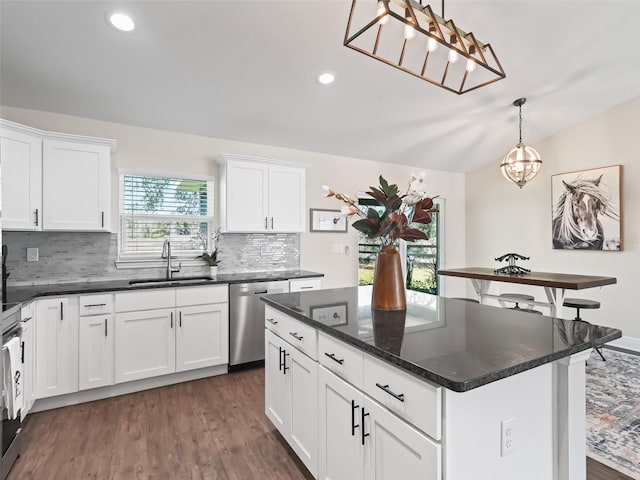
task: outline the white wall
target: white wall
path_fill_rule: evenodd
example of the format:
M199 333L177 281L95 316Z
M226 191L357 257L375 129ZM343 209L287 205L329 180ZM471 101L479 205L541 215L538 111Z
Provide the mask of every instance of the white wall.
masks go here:
M151 129L45 112L2 106L0 112L2 118L45 130L118 139L118 148L112 160L113 178L113 227L118 228L117 168L123 168L153 171L217 176L216 156L220 153L230 153L309 163L306 186L307 208L339 209L341 205L334 199L323 198L322 185L327 184L339 191L353 195L377 183L379 174L403 188L414 168L324 154ZM357 235L352 227L347 233L305 233L301 235L301 268L325 273L324 286L330 288L357 285ZM463 174L427 170L428 191L446 200L445 232L446 238L445 266L458 266L464 264L465 250L465 180ZM444 285L447 295L464 295L465 285L448 286L450 280L446 279ZM344 255L330 253L333 243L348 245L348 254Z
M522 264L537 271L614 276L619 281L616 285L572 292L568 296L599 300L602 304L599 310L583 311L583 318L589 322L620 328L625 336L640 337L640 296L638 277L640 273L640 166L637 142L640 131L640 96L632 100L564 130L532 146L539 150L543 160L542 172L521 190L502 176L499 167L500 159L466 176L466 192L467 258L459 265L495 267L494 258L508 252L518 252L532 258ZM551 175L567 172L618 164L623 165L622 207L623 229L623 252L553 250L551 239ZM501 284L503 291L529 292L544 301L544 294L541 287L515 287L509 284ZM505 153L513 146L505 144ZM524 138L526 144L526 121L525 117ZM568 316L576 311L567 309Z

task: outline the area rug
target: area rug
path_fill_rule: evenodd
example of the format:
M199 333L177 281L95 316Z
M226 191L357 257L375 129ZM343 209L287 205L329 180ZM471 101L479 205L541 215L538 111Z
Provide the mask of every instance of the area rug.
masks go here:
M640 356L604 349L605 362L593 351L586 368L587 451L589 457L635 479L640 480Z

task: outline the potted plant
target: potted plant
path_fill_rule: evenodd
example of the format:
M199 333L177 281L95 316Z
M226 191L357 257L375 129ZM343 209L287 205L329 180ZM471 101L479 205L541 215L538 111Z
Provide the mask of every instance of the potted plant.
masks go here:
M218 254L219 253L218 244L220 229L217 229L213 237L213 242L214 248L212 252L205 252L195 258L202 259L209 267L211 277L216 277L219 263Z
M205 252L201 255L197 257L203 260L209 266L210 274L214 278L217 274L218 265L220 262L217 257L218 255L218 250L216 247L211 253Z

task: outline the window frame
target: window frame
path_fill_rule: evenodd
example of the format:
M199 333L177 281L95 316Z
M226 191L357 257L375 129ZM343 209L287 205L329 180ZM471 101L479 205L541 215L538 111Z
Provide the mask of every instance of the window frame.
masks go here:
M205 181L207 185L207 216L189 215L136 214L140 218L145 218L174 222L178 219L184 221L206 222L208 226L207 244L204 250L211 250L212 236L215 230L214 216L215 206L215 177L204 175L172 172L130 169L118 169L118 231L116 268L149 268L163 266L167 261L161 257L162 251L151 254L139 254L122 251L125 244L123 237L123 225L129 217L125 211L124 202L124 177L128 175L135 176L166 178L185 180ZM200 251L186 251L174 250L171 257L180 260L184 266L200 266L204 264L195 258Z

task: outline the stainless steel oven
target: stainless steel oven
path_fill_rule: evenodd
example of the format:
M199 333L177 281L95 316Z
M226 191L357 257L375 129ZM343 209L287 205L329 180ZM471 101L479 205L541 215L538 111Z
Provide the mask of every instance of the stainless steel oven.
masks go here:
M11 368L7 365L4 365L4 353L0 357L0 382L2 385L2 394L1 398L2 412L1 434L2 438L2 457L0 463L0 478L4 480L7 476L10 470L20 453L21 416L19 412L16 418L11 420L7 406L7 396L9 394L4 387L4 380L5 368ZM19 337L21 348L24 355L24 346L22 342L22 334L21 311L20 304L8 305L3 303L2 308L2 344L3 346L14 337ZM25 361L22 354L20 359L17 359L21 362ZM21 385L25 383L21 381Z

